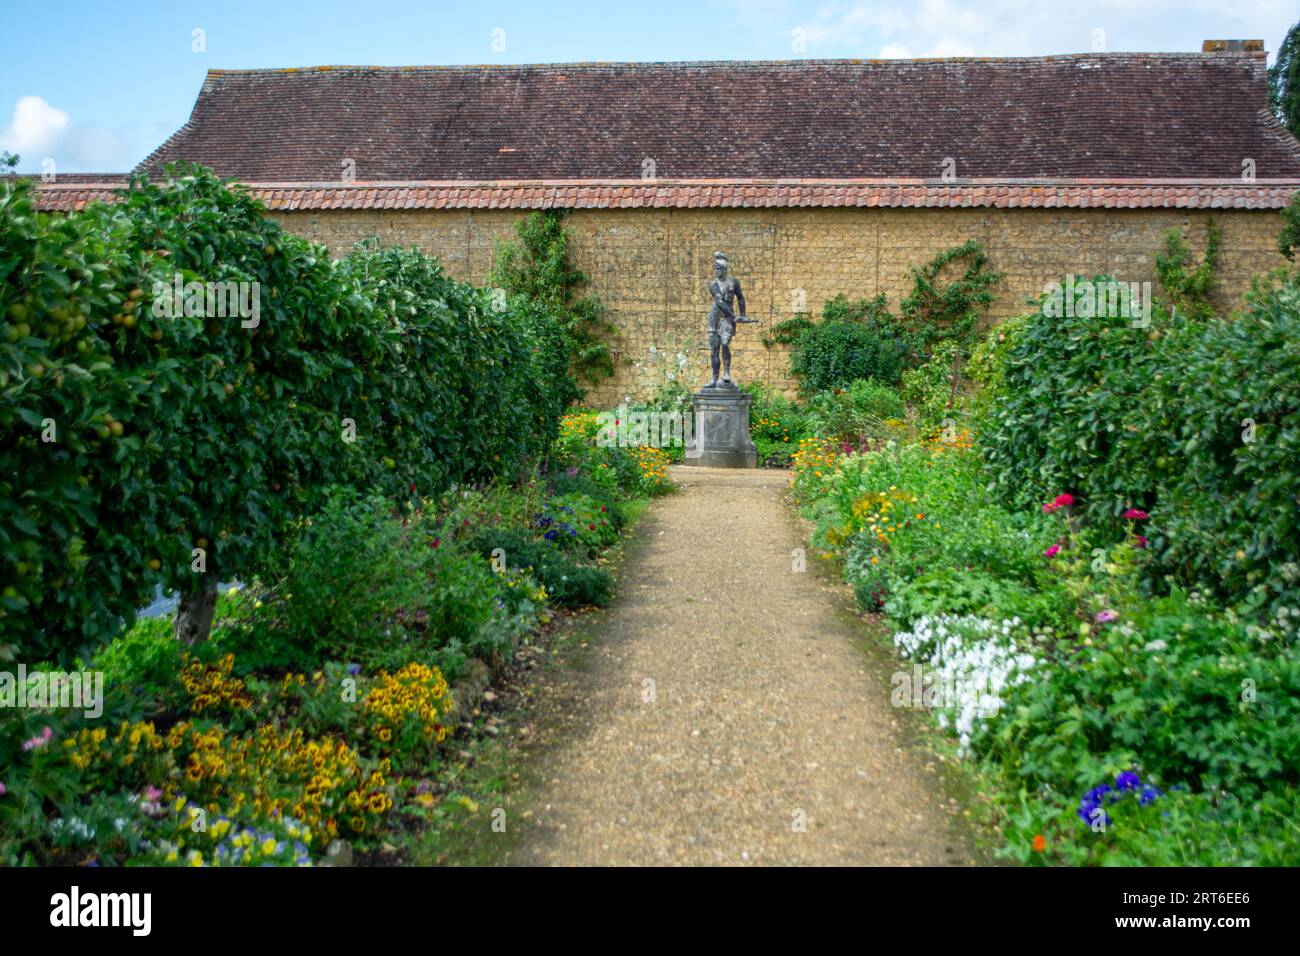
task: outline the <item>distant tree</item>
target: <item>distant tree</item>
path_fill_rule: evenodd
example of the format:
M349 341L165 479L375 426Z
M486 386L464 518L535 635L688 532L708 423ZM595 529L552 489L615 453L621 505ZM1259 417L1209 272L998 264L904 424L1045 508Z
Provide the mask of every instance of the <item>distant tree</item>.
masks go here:
M1270 106L1273 111L1294 136L1300 139L1300 22L1296 22L1289 31L1278 50L1275 63L1269 70L1269 86Z
M1279 238L1279 251L1289 260L1295 260L1295 249L1300 246L1300 192L1296 192L1291 198L1289 205L1282 210L1283 228Z
M20 160L19 156L4 150L0 150L0 175L6 175L12 172Z

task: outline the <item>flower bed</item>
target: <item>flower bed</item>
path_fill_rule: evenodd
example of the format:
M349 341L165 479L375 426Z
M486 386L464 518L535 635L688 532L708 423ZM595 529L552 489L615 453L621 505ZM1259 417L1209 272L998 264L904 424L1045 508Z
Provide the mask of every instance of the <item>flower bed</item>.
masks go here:
M1252 407L1300 409L1300 377L1282 374L1295 353L1275 339L1300 318L1296 277L1255 300L1253 319L1178 329L1154 358L1157 378L1176 376L1179 363L1198 368L1196 388L1160 386L1163 404L1141 392L1102 391L1093 350L1122 348L1127 333L1022 320L998 331L978 350L986 387L959 413L968 424L921 440L860 449L808 437L794 463L792 491L814 524L813 542L825 557L835 558L865 610L883 613L896 649L918 669L896 674L895 705L928 707L989 791L1002 855L1026 863L1192 865L1300 863L1300 612L1296 608L1295 538L1274 533L1273 476L1250 477L1266 461L1286 472L1276 455L1300 440L1295 412L1268 416L1271 448L1251 449L1236 432L1245 401L1236 391L1222 398L1233 433L1202 452L1203 436L1180 446L1204 464L1153 461L1156 437L1205 433L1204 419L1180 421L1184 409L1202 409L1204 387L1242 389L1241 356L1250 355L1269 391ZM1264 524L1223 527L1223 508L1186 500L1207 493L1204 468L1266 508ZM1113 436L1099 407L1147 401L1150 431ZM1094 383L1071 386L1068 403L1032 397L1081 375ZM1157 471L1139 470L1129 482L1122 463L1146 454ZM1059 337L1099 337L1086 348L1059 349ZM1259 453L1228 474L1220 464ZM1215 360L1206 342L1231 340ZM1205 568L1226 568L1211 585ZM1053 362L1069 369L1042 377Z

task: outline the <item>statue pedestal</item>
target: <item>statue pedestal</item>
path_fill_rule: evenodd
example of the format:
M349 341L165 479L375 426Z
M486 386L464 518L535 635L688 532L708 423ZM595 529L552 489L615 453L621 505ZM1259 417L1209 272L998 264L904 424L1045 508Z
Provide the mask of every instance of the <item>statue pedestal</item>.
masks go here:
M749 414L753 397L733 386L705 387L693 395L694 425L693 440L686 444L684 464L706 467L731 468L756 468L758 464L757 448L749 437Z

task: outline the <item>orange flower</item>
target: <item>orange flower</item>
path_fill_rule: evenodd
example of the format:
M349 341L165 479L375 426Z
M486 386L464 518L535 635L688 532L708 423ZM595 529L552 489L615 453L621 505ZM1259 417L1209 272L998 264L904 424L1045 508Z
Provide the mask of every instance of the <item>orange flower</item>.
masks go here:
M1037 834L1033 839L1033 850L1040 853L1045 851L1046 847L1046 837L1042 834Z

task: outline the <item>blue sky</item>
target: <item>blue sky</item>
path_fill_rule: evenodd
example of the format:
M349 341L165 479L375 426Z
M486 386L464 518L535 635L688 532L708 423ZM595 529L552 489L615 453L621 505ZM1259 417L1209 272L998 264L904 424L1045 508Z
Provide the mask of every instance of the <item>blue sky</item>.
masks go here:
M186 121L207 69L347 64L421 64L920 56L1029 55L1086 52L1100 46L1109 51L1193 51L1207 38L1262 38L1271 54L1300 13L1298 0L1069 0L920 0L912 2L753 0L673 0L581 2L396 2L356 0L185 2L4 2L0 3L0 146L23 156L22 171L37 172L46 156L54 159L60 172L121 171L131 167ZM194 29L203 30L204 51L194 51Z

